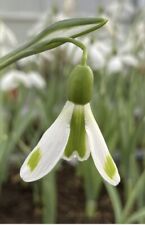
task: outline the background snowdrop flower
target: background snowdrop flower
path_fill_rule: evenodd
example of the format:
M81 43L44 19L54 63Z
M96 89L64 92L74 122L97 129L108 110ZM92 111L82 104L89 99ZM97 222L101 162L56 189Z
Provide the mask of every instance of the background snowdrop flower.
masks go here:
M127 54L122 57L122 61L125 65L133 67L137 67L139 64L138 60L137 59L137 58L130 54Z
M43 62L43 59L51 63L52 61L53 63L54 59L53 50L51 51L46 51L39 54L39 58L41 62L41 59Z
M94 70L102 69L104 67L105 63L105 58L102 51L98 50L96 45L94 44L92 45L90 45L89 49L88 47L89 53L88 52L89 58L89 64L92 68Z
M78 63L81 59L82 55L82 53L81 49L80 49L75 46L75 50L74 48L71 49L70 45L69 47L69 52L66 53L69 54L70 54L70 58L72 59L72 64L74 65ZM71 51L72 49L72 53Z
M122 71L123 69L123 64L121 58L117 56L112 57L109 61L108 59L107 69L108 73L112 74L113 73L118 73Z
M21 66L28 66L26 65L31 64L37 62L38 57L35 55L33 55L22 59L18 61L18 64Z
M77 65L69 76L68 85L68 99L62 111L58 117L48 130L44 133L40 140L32 152L28 156L24 162L22 166L20 171L20 175L24 181L29 182L37 180L41 178L51 171L58 161L62 158L69 160L76 158L81 161L86 160L91 153L93 159L96 167L101 175L106 181L115 186L120 182L120 178L115 164L111 156L107 147L104 139L92 113L90 105L90 101L92 97L93 85L93 75L92 71L89 66L85 65Z
M16 88L21 84L27 87L28 87L28 81L24 72L16 70L12 70L4 74L0 81L0 90L5 91L10 91Z
M46 85L45 81L39 73L35 72L30 72L25 76L27 76L28 82L29 87L34 87L39 89L43 89Z
M139 62L138 61L133 55L129 54L125 54L123 55L119 55L121 56L117 55L112 57L108 60L107 69L108 73L119 73L124 71L125 66L128 67L137 67Z
M36 72L25 73L21 71L16 70L12 70L3 75L5 76L3 76L1 79L0 82L0 90L3 91L10 91L16 88L18 88L18 86L22 85L27 88L35 87L36 88L42 89L44 88L46 84L43 78Z

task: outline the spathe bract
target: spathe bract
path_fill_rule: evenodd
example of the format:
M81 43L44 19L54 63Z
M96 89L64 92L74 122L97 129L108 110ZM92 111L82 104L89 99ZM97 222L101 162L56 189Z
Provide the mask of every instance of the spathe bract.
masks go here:
M21 46L17 49L11 52L5 56L1 58L0 59L0 70L15 62L20 59L33 55L55 48L69 41L66 38L70 38L74 39L81 36L89 33L98 29L104 25L107 21L106 19L100 18L90 17L92 18L78 18L68 19L56 22L57 23L52 24L33 37L32 39ZM62 38L65 38L65 40L62 40Z

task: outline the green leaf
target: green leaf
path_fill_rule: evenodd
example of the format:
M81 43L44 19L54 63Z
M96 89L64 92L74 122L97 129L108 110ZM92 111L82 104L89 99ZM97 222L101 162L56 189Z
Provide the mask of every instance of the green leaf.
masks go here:
M46 177L42 179L42 195L43 213L43 223L52 223L52 224L56 222L56 218L57 204L56 187L55 178L55 173L54 171L50 173L46 176Z
M136 212L128 218L125 222L127 224L131 224L137 222L139 222L140 219L145 218L145 207L141 209Z
M112 203L113 208L115 216L115 221L116 223L120 223L122 214L122 206L120 197L118 192L116 188L112 187L109 185L105 184L107 191L110 197L110 199Z
M103 26L107 21L106 19L98 18L75 18L73 19L69 19L57 22L49 26L29 41L24 44L17 49L8 54L0 59L0 70L22 58L42 52L46 50L52 49L57 47L66 42L62 41L56 41L56 37L58 39L64 37L76 38L96 30Z
M12 130L9 134L7 139L3 146L1 145L0 144L1 149L0 154L0 172L1 170L0 177L0 183L4 182L5 181L7 177L7 173L9 166L9 158L11 154L15 149L15 147L16 145L27 128L29 124L31 124L35 117L36 117L36 113L35 113L32 108L25 117L19 112L18 117L17 115L15 119L14 117L14 123L12 129Z
M94 217L94 216L96 212L97 204L97 200L100 194L100 193L102 186L103 183L101 178L96 169L91 159L88 159L80 164L79 167L80 170L79 171L80 175L83 176L84 182L84 186L86 202L86 208L85 206L86 215L90 218Z
M29 45L29 46L36 43L37 42L39 42L43 40L50 40L57 37L70 37L74 38L79 37L88 33L96 30L103 26L105 23L106 25L107 20L102 18L74 18L72 19L68 19L60 21L57 22L49 26L32 39L31 41L26 44Z
M145 178L145 171L144 171L137 182L135 186L130 194L129 198L128 198L127 202L123 211L123 221L126 220L127 217L132 208L134 203L138 196L138 194L144 186Z

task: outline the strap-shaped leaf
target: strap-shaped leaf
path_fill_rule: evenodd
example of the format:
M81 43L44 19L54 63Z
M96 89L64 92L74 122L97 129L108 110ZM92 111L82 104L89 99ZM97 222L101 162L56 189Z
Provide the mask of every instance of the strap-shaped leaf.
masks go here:
M79 37L86 34L96 30L103 26L107 21L106 19L98 18L75 18L73 19L68 19L60 21L57 22L51 25L38 34L34 39L27 44L30 45L31 45L42 40L50 40L54 38L63 37L70 37L74 38Z
M19 59L35 54L42 52L49 49L55 48L68 41L56 41L56 37L58 39L63 37L66 38L66 37L71 38L76 38L89 33L98 29L104 25L105 23L106 25L107 20L102 18L76 18L72 19L69 19L57 22L49 26L23 45L18 48L0 59L0 69L2 69L11 64Z

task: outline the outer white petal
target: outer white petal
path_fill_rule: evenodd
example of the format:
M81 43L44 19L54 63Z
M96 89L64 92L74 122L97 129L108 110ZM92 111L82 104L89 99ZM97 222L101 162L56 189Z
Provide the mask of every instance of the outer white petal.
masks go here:
M113 73L118 73L122 71L123 69L123 64L121 58L119 56L116 56L112 57L109 61L107 66L107 70L110 74Z
M108 156L110 156L107 146L99 128L92 113L90 106L90 104L87 104L85 107L85 120L86 126L85 124L87 134L88 136L91 152L92 157L94 161L95 165L99 172L106 181L115 186L116 185L120 182L120 177L118 173L118 171L114 163L113 164L115 167L115 174L113 178L111 179L107 174L105 171L104 167L107 155Z
M53 169L53 168L61 157L62 157L65 147L67 143L70 131L70 122L72 115L74 104L68 101L67 102L59 116L56 120L52 125L44 134L37 145L34 149L29 155L23 164L20 171L20 175L24 181L29 182L37 180L41 178L46 175L49 171ZM32 172L28 164L28 162L30 158L34 152L38 147L40 150L41 156L40 160L34 170Z
M45 81L40 74L34 71L33 71L29 73L28 72L27 79L28 77L29 87L33 87L33 86L39 89L43 89L46 85Z
M134 56L130 54L125 54L127 55L123 55L122 58L123 63L128 66L137 67L138 65L138 61L135 56Z
M89 63L91 67L95 70L102 69L104 67L105 63L105 56L101 53L103 52L99 51L95 45L90 45L89 50Z
M26 74L24 72L16 70L12 70L4 74L2 78L0 80L0 90L4 91L8 91L13 90L13 89L18 87L21 84L27 87L28 85L28 80Z

